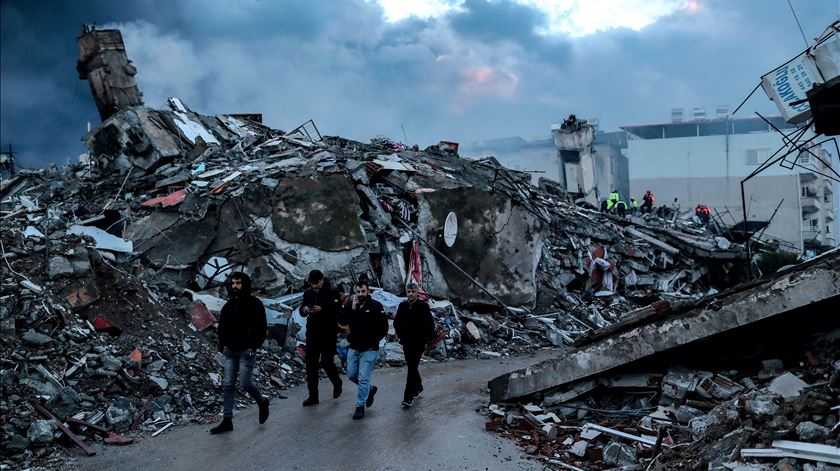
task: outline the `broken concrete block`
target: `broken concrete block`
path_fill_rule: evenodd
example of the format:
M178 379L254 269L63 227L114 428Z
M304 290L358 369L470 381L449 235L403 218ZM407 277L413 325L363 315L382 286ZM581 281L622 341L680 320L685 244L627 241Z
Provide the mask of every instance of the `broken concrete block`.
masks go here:
M49 261L47 272L50 279L56 279L61 277L73 275L74 271L70 262L64 256L54 256Z
M798 423L795 429L800 440L807 442L811 442L819 439L825 436L829 433L830 429L810 421Z
M786 373L774 379L767 388L771 392L781 396L786 399L791 399L799 396L801 390L809 385L791 373Z
M46 402L45 407L57 417L61 420L66 420L66 418L74 415L80 411L80 399L75 390L69 387L63 388Z
M121 360L106 352L99 355L99 359L102 364L103 368L110 371L117 371L121 368L123 364Z
M135 408L127 398L122 397L118 397L113 404L106 409L105 416L110 427L116 431L124 431L130 426L134 418Z
M389 342L385 344L384 351L384 359L387 364L394 366L400 366L405 364L405 358L402 346L396 342Z
M587 440L579 440L573 444L569 450L569 452L577 456L581 457L585 456L588 444Z
M747 398L744 401L745 410L751 414L760 418L765 419L775 415L778 411L780 407L776 402L778 396L771 393L759 393Z
M24 333L22 339L26 344L36 346L42 346L50 343L55 341L53 338L30 329Z
M612 441L603 449L603 459L605 463L614 466L630 466L636 464L638 458L636 449L627 445Z
M37 420L32 423L27 432L27 439L35 446L46 446L53 442L55 432L57 429L55 422L51 420Z
M681 405L677 410L677 419L679 423L683 424L687 424L694 418L702 416L704 414L701 410L685 405Z

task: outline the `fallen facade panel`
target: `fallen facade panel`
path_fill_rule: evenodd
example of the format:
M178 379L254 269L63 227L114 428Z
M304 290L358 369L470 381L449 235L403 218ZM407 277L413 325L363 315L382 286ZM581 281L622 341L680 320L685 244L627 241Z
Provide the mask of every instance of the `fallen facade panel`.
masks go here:
M651 324L636 327L601 340L558 358L495 378L489 382L491 400L495 402L505 401L608 372L613 369L642 358L664 353L674 348L723 333L733 329L776 316L816 302L831 300L840 296L840 253L835 253L792 271L769 279L747 289L723 294L705 305ZM826 316L835 314L815 310L809 316Z

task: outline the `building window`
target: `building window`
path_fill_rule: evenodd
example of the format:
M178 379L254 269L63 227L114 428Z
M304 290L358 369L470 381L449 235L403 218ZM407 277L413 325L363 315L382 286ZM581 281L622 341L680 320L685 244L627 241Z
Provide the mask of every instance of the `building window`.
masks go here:
M815 231L818 230L819 219L810 219L810 229Z
M812 155L809 153L805 152L801 154L798 160L799 165L800 164L811 164L813 159Z
M758 165L764 162L768 158L770 149L766 148L760 149L748 149L746 152L746 165Z

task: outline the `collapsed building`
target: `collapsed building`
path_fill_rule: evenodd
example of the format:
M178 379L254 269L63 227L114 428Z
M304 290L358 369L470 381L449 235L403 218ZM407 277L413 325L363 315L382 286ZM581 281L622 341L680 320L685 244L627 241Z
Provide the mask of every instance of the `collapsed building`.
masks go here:
M161 434L173 424L198 420L218 412L221 360L215 350L214 323L224 301L224 283L231 270L247 271L267 309L271 334L257 378L274 394L302 381L300 348L305 332L296 308L306 274L317 267L338 283L351 283L366 274L392 317L407 280L417 280L429 296L441 334L431 357L493 357L545 347L567 346L621 322L628 312L662 303L695 302L748 279L744 246L711 233L691 218L617 218L576 205L564 194L532 186L528 174L507 169L492 158L467 161L447 146L434 145L422 151L381 137L366 143L322 135L311 120L288 132L264 125L257 115L201 115L173 97L162 110L143 106L126 77L132 77L118 32L88 29L80 40L80 69L102 83L91 87L104 121L82 137L89 151L73 166L18 173L0 184L4 276L0 298L0 337L4 350L1 371L4 447L15 464L63 460L55 438L63 433L89 454L85 439L117 444L132 440L131 433ZM401 352L391 331L382 361L399 365ZM114 63L124 68L116 78Z

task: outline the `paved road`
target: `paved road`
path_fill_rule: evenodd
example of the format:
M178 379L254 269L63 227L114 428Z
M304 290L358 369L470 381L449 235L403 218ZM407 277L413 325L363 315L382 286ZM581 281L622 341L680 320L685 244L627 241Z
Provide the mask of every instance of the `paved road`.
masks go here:
M321 404L303 409L301 403L307 394L305 386L288 391L288 399L272 399L271 416L266 424L258 425L256 406L236 412L233 432L214 437L207 433L208 426L196 425L174 428L154 438L145 438L128 447L99 446L95 457L78 459L82 469L99 470L107 469L207 471L225 469L248 470L487 470L537 470L543 468L524 459L519 449L509 442L484 431L485 416L475 411L488 400L486 382L495 376L536 362L557 354L541 350L537 355L497 360L466 360L421 365L425 391L412 409L404 410L400 405L406 368L375 369L373 382L380 387L375 402L361 421L350 420L354 409L355 386L344 378L344 394L337 400L331 399L331 387L325 378L321 384Z

